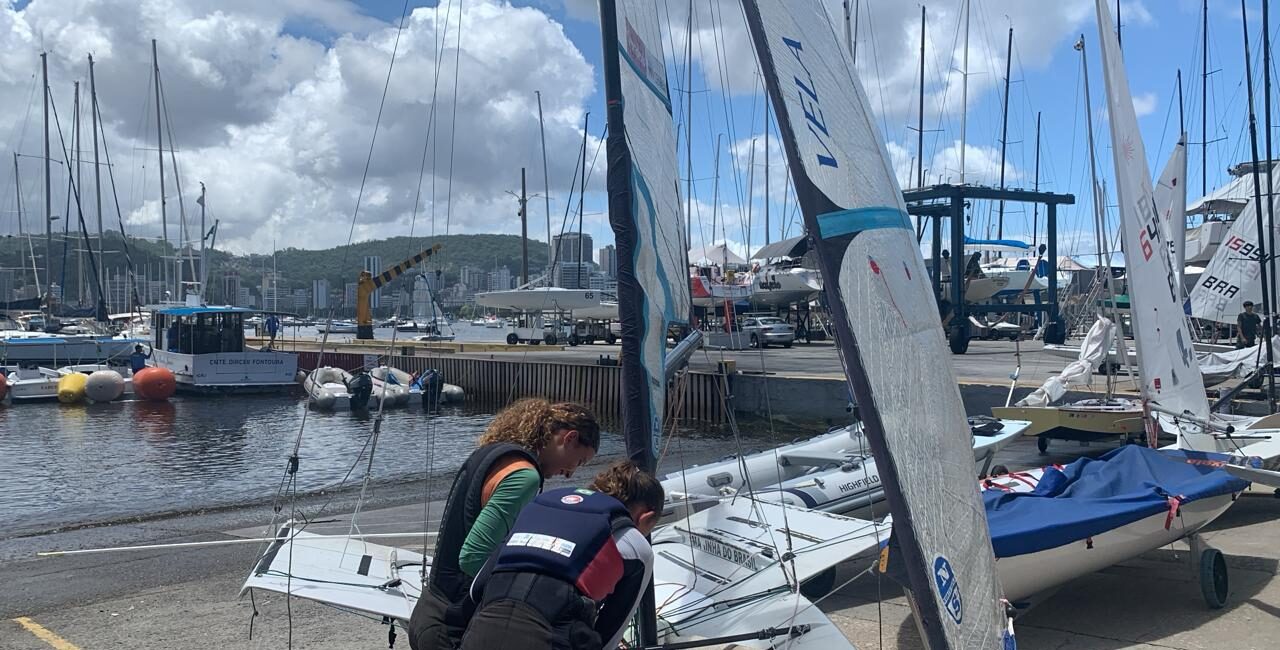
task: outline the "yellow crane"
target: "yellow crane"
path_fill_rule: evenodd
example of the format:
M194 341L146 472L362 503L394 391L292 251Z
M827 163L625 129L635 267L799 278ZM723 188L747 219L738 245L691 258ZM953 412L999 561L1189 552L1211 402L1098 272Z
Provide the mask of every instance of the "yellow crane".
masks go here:
M374 276L366 269L360 272L356 291L357 339L373 339L373 320L370 305L370 298L373 291L387 284L441 249L441 244L436 244Z

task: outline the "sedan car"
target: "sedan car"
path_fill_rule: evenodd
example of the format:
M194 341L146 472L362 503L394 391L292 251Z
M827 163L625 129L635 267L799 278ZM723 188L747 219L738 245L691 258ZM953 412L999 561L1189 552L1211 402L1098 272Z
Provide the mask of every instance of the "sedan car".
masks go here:
M795 327L778 317L756 317L744 319L741 328L743 332L749 335L751 347L767 347L774 344L789 348L793 345L795 337Z

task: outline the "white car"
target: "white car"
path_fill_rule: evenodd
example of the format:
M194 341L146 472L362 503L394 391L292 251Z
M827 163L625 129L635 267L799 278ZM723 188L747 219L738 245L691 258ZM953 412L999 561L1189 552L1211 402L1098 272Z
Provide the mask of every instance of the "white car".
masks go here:
M767 347L771 345L780 345L787 348L792 347L795 337L795 327L778 317L754 317L743 320L741 328L742 332L749 335L751 347Z

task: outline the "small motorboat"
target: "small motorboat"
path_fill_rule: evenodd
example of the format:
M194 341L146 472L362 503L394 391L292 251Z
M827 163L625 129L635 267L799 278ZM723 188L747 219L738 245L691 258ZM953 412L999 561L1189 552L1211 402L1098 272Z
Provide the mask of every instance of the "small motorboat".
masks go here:
M440 404L461 403L464 398L464 392L461 387L443 382L442 375L438 370L430 369L415 377L410 386L410 399L418 398L421 402L424 409L430 411L435 410Z
M356 334L358 330L357 324L351 321L334 321L330 322L322 322L317 325L317 329L319 333L340 334Z
M383 365L370 369L368 374L372 380L372 398L384 402L386 407L402 407L408 404L410 387L413 382L413 376L409 373L399 369Z
M356 376L340 368L326 366L317 369L307 374L303 382L303 386L307 393L310 407L320 410L359 410L367 408L372 388L372 381L368 376L363 374Z

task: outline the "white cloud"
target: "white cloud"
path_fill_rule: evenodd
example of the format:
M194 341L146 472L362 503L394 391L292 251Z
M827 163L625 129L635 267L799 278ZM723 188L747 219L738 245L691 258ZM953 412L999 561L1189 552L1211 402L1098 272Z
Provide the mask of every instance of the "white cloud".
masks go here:
M1133 106L1137 117L1142 117L1150 114L1154 112L1158 103L1158 98L1155 92L1148 92L1135 95L1132 98Z
M85 53L94 52L100 100L122 206L132 235L160 235L149 39L158 34L159 61L167 109L179 150L178 159L189 218L195 214L199 180L209 184L209 210L222 221L218 247L261 252L277 244L314 248L344 243L347 237L396 34L396 27L363 15L356 4L342 0L291 0L269 4L247 0L35 0L19 12L6 2L0 14L0 141L33 155L39 154L39 92L31 94L42 45L49 50L51 88L66 137L70 139L71 81L86 78ZM518 188L520 168L527 167L531 189L543 186L535 90L542 93L552 196L560 201L566 197L581 138L581 120L598 76L557 23L537 8L515 8L498 0L465 2L459 54L457 10L447 17L445 7L414 9L401 36L356 229L357 238L407 234L428 130L432 133L415 230L429 231L434 179L436 231L467 232L519 232L506 189ZM177 202L172 170L166 170L170 234L176 233ZM334 36L324 42L288 33L296 25ZM33 159L23 171L24 184L39 182L39 167ZM604 156L600 155L590 187L603 188ZM454 135L451 216L447 216L451 141ZM437 58L440 62L434 127L430 121ZM34 185L25 196L29 208L38 212L39 194ZM55 213L62 212L62 178L55 185ZM552 202L553 222L558 226L564 203ZM535 224L544 220L539 200L531 211ZM604 115L595 115L591 131L598 134ZM455 61L459 60L458 89L454 92ZM594 154L598 138L589 139L588 154ZM9 219L0 229L17 230Z

